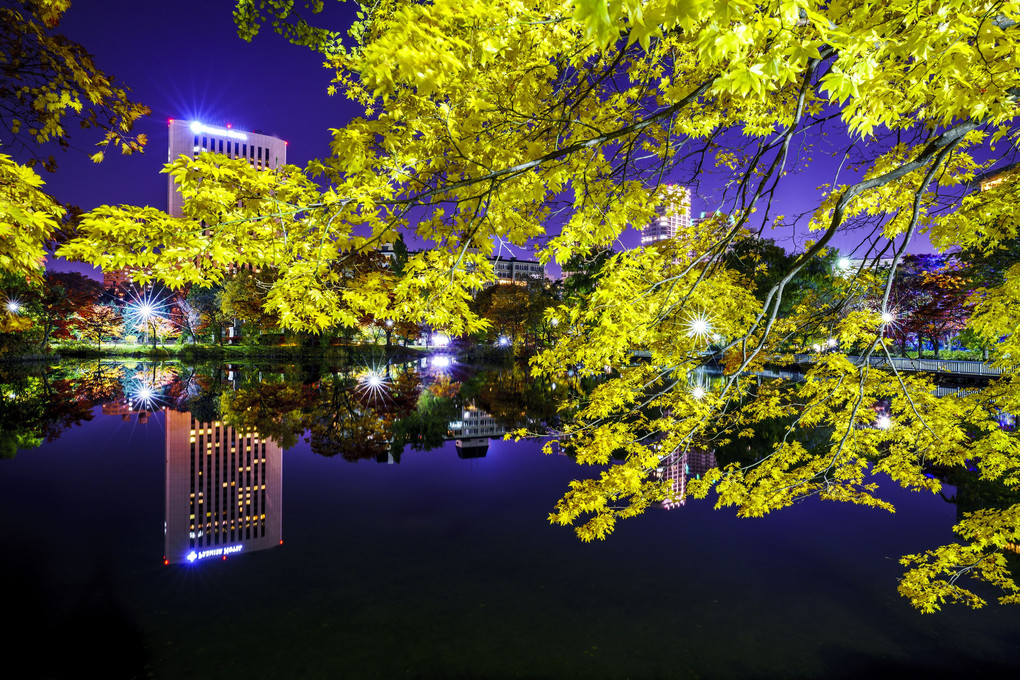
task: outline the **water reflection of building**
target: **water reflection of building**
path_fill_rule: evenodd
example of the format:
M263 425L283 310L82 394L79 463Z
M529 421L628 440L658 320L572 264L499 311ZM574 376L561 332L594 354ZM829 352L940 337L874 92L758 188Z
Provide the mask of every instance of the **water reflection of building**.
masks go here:
M102 406L102 414L109 416L120 416L123 421L128 422L133 414L137 414L139 425L148 423L149 411L144 408L139 408L126 398L123 398L118 400L105 403Z
M661 507L668 509L686 504L686 482L690 477L699 478L707 471L717 466L717 462L713 451L689 450L669 464L662 467L656 472L656 476L661 480L669 482L674 499L668 499L661 502Z
M501 437L506 434L507 429L498 423L494 417L470 403L463 407L461 420L450 422L449 427L449 436L454 439L459 458L477 458L484 457L487 453L489 437Z
M165 560L170 563L190 562L271 547L282 543L282 450L277 444L263 439L255 432L240 432L219 422L196 422L190 413L166 411L166 513Z

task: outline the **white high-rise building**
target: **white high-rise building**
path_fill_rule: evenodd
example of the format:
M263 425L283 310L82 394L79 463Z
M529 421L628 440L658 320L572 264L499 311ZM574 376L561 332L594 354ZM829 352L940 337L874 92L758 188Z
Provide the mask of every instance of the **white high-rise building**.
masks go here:
M202 122L172 119L169 124L169 146L168 163L183 155L193 159L202 152L212 152L224 154L232 158L244 158L256 169L274 169L286 163L287 144L284 140L256 131L246 131L225 127L208 125ZM168 213L175 217L182 217L182 197L172 179L168 177Z
M678 185L665 185L659 189L662 202L654 219L642 231L641 241L642 245L648 245L658 241L674 238L681 229L688 229L691 225L691 197L690 192L686 187Z

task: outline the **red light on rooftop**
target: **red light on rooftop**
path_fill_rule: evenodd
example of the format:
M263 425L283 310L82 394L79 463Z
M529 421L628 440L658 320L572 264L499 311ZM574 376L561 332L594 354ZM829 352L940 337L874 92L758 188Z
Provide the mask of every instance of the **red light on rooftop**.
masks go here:
M226 128L230 129L232 126L232 124L228 123L226 126Z
M168 123L172 123L174 120L173 118L169 118L168 121Z

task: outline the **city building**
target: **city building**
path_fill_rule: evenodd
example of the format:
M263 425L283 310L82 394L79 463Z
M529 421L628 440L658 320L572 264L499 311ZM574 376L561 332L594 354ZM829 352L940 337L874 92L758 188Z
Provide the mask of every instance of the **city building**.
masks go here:
M220 422L197 422L191 414L167 409L166 414L166 490L165 563L188 563L269 548L282 543L282 448L253 431L241 432Z
M172 161L183 155L193 159L202 152L222 153L232 158L245 158L256 169L274 169L286 163L287 142L259 131L245 131L233 129L229 126L221 127L208 125L202 122L171 119L169 125L168 161ZM130 269L103 271L105 288L114 290L119 297L123 298L135 288ZM167 213L174 217L182 217L183 198L171 177L167 175Z
M182 155L193 158L204 152L213 152L226 155L231 158L242 158L247 160L251 166L257 169L274 169L286 163L287 142L259 131L246 131L234 129L229 126L212 126L201 122L172 119L169 124L169 143L168 162L172 162ZM174 183L173 178L168 176L168 213L175 217L181 217L183 200Z
M714 451L696 450L687 450L681 455L662 467L655 473L655 477L668 483L673 494L673 498L662 501L658 505L665 509L669 509L684 505L686 501L686 482L692 476L698 479L707 471L717 466L717 462Z
M545 277L545 268L540 262L532 260L520 260L515 257L506 258L498 256L488 258L492 264L499 284L505 284L526 285L530 282L534 281L543 282Z
M648 245L663 240L672 239L682 230L688 229L691 225L691 197L690 192L686 187L678 185L665 185L659 190L662 201L658 209L656 217L641 231L641 245Z

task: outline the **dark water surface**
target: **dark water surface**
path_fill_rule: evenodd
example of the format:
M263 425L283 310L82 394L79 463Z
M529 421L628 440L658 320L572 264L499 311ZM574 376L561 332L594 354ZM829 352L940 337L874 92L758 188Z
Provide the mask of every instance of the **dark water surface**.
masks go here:
M313 678L769 678L914 676L995 677L1012 674L1020 657L1020 609L991 605L978 612L955 607L935 615L918 615L896 592L899 556L949 542L957 508L938 497L885 489L898 513L811 501L760 520L741 520L700 501L624 521L605 543L582 544L569 529L549 525L546 516L580 469L567 457L542 455L538 442L491 441L484 457L464 459L452 441L433 451L405 451L396 465L315 455L303 439L282 453L282 492L270 509L280 524L282 545L189 563L166 553L167 510L167 414L157 410L142 424L136 416L104 415L97 405L91 420L63 431L59 438L0 462L0 526L5 619L14 628L3 635L4 677Z

